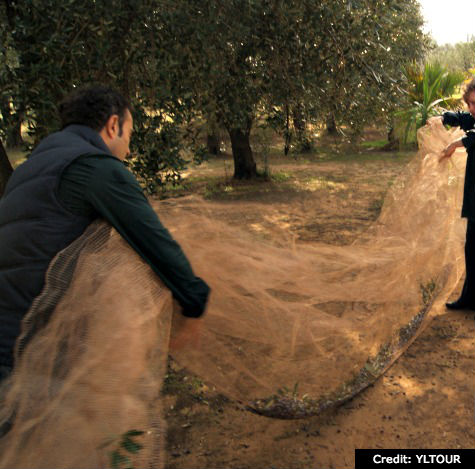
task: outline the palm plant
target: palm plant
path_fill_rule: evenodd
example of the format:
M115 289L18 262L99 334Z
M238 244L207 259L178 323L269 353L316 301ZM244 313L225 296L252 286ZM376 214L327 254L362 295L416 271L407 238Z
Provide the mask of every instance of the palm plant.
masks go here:
M458 71L451 71L446 69L438 63L429 64L425 64L423 72L418 66L414 65L405 68L405 73L410 87L408 91L408 97L412 105L408 108L397 112L396 116L401 118L406 124L404 135L404 140L406 143L411 129L416 130L425 125L429 117L442 113L441 104L442 102L446 108L452 108L456 106L458 102L458 98L453 96L457 89L464 80L465 74Z

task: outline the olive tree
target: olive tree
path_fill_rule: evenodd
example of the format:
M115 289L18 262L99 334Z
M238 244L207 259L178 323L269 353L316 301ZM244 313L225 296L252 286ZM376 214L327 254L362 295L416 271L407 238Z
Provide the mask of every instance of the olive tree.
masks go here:
M92 82L100 82L114 86L131 99L136 123L136 132L133 151L136 158L130 162L151 192L161 181L177 178L184 163L179 150L185 140L181 132L180 123L189 118L183 102L179 97L159 92L164 88L157 73L157 50L160 46L156 38L155 24L153 17L159 2L152 0L118 0L112 9L108 3L91 0L66 1L62 0L3 0L1 5L4 15L0 16L0 34L8 39L9 63L5 58L5 50L0 57L0 104L6 103L6 107L26 122L33 145L52 131L58 130L59 124L56 107L59 101L74 88ZM154 168L141 166L140 160L148 157L147 161L154 160ZM167 125L170 115L174 115L173 126ZM2 112L3 124L11 117ZM12 65L11 57L17 61Z
M90 0L2 0L4 16L0 18L0 33L8 36L10 56L16 59L7 67L1 63L2 97L15 117L28 122L32 138L36 142L58 126L56 104L61 97L75 87L91 81L98 81L113 84L130 97L135 106L136 138L137 145L132 167L151 192L162 180L177 180L184 165L184 148L194 146L196 134L192 123L207 118L228 131L231 140L236 179L256 176L256 167L250 143L250 134L258 119L267 118L289 133L290 120L299 131L304 131L306 121L325 120L330 113L337 124L357 128L385 111L386 103L396 97L402 77L400 66L404 61L416 58L422 49L421 18L416 0L210 0L118 0L111 9L107 3ZM13 83L4 77L13 73L15 85L4 92L3 83Z
M200 1L196 0L161 0L157 12L157 34L160 38L159 63L160 73L173 75L177 89L170 88L172 94L188 95L194 109L205 115L213 115L228 132L231 140L236 178L249 178L257 173L250 143L250 132L259 117L265 114L288 130L290 119L301 124L310 118L317 121L331 113L337 121L357 129L386 112L387 104L397 98L404 77L401 64L419 57L423 50L422 20L417 2L413 0L295 0L281 1L259 0Z

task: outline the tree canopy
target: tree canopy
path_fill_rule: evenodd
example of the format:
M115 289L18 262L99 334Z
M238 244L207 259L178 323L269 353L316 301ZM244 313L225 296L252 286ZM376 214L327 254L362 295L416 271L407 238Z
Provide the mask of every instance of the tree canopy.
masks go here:
M196 122L207 121L226 128L230 136L235 165L235 178L247 178L257 174L250 142L250 132L257 121L263 119L282 132L289 129L290 115L293 122L322 122L330 113L337 123L357 132L366 124L384 115L400 94L405 79L401 65L421 58L426 42L421 30L423 23L416 0L212 0L117 0L113 6L92 0L4 0L0 5L0 35L5 46L0 53L0 92L3 138L21 121L28 123L34 142L58 127L55 107L61 97L75 87L93 81L111 83L132 99L136 116L136 147L132 167L151 192L161 181L177 179L185 163L186 149L198 154Z
M319 121L332 112L339 122L357 131L369 122L387 111L389 102L396 101L405 79L401 63L422 58L426 39L421 32L422 20L417 2L393 0L375 1L322 0L317 2L309 0L270 1L266 0L231 0L227 2L184 0L177 2L170 0L163 2L158 14L161 34L162 51L174 58L164 62L173 69L172 74L193 98L193 108L206 116L213 116L230 134L235 160L235 177L249 177L255 172L255 166L249 144L249 134L252 126L260 116L280 116L273 120L283 126L289 113L297 111L307 121Z

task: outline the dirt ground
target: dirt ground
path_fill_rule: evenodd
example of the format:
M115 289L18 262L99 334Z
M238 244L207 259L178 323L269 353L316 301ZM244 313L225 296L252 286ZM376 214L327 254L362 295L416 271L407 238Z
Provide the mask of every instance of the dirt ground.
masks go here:
M214 390L211 385L188 373L171 360L163 394L168 427L166 467L170 469L193 468L354 468L354 449L359 448L475 448L474 402L475 396L475 312L447 312L433 319L408 350L376 383L339 409L320 416L301 420L286 421L269 419L246 411L240 403L231 401ZM359 154L317 154L307 158L273 158L271 162L271 181L248 183L231 183L232 163L229 157L222 157L190 171L184 185L184 194L192 190L221 203L225 214L227 200L242 200L242 210L238 213L227 213L227 221L269 237L280 231L288 233L296 243L323 242L334 244L350 244L378 217L387 189L414 153L379 153L373 150L366 150ZM276 217L263 216L259 208L263 204L272 204Z

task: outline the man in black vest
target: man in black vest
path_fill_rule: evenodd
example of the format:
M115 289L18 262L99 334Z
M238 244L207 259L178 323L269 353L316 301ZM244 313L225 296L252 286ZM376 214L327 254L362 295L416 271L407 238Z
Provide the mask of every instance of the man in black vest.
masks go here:
M475 310L475 78L466 86L463 97L467 105L469 112L446 112L441 116L434 117L430 120L430 124L441 120L444 125L456 126L465 131L466 135L450 143L443 151L441 158L450 158L457 148L465 147L467 154L462 211L462 217L467 217L467 227L465 249L466 276L462 292L458 300L446 304L447 308L452 309L468 309Z
M18 167L12 174L0 203L0 380L8 375L14 364L13 350L15 341L20 333L21 321L34 299L43 289L45 272L54 256L82 234L88 225L99 216L106 219L152 268L170 290L182 308L183 316L199 317L205 309L210 287L202 280L195 276L187 259L180 247L163 226L144 195L136 179L122 162L129 153L129 144L133 128L133 120L129 103L117 92L106 86L90 86L77 91L65 99L59 106L62 130L47 137L37 146L27 161Z

